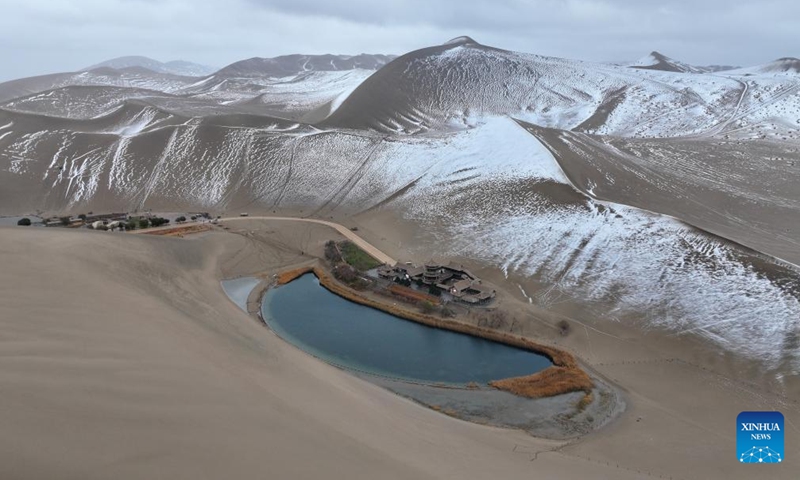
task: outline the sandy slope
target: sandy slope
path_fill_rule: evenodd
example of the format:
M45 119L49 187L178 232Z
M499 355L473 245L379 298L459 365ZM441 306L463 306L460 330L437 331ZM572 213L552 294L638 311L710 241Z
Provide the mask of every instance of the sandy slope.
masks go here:
M339 236L325 225L283 221L245 220L231 223L231 233L209 233L181 239L67 230L0 228L0 362L0 478L566 478L744 478L753 472L734 463L732 418L744 407L769 408L775 405L770 394L685 363L652 360L687 353L653 335L622 328L584 337L581 331L568 338L566 346L585 355L597 371L620 384L630 399L629 412L613 425L569 445L535 439L521 433L465 423L428 410L327 365L283 343L225 299L217 279L293 265L321 252L325 240ZM790 478L797 467L796 428L787 432L787 463L771 471L773 478ZM792 401L783 408L789 422L797 420L797 403Z
M301 218L268 216L266 217L235 217L222 219L226 222L246 221L251 222L256 219L267 220L277 220L285 222L303 222L324 225L334 229L340 234L348 239L360 247L376 259L389 265L394 265L397 261L374 246L346 227L338 223L323 220L308 218Z
M230 234L211 234L194 241L40 229L3 229L0 233L1 288L0 319L0 425L0 477L5 478L437 478L530 478L533 473L548 478L633 478L637 476L587 463L574 463L557 453L531 464L531 452L549 445L518 433L469 424L432 412L326 365L284 344L229 303L219 288L217 258L222 258L232 268L247 240ZM288 246L311 242L322 227L282 227L283 250L273 249L271 261L289 261L298 254Z

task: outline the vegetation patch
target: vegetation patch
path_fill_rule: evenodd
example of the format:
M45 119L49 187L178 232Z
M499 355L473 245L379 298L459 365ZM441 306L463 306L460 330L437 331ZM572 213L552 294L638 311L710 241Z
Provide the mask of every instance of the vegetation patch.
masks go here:
M359 247L350 241L342 241L338 245L342 257L345 262L356 269L362 272L376 268L382 264Z
M584 411L592 402L594 399L593 395L590 391L589 393L586 393L576 406L577 410L580 412Z
M146 229L152 227L158 227L166 225L170 223L169 219L158 217L130 217L127 222L122 223L126 231L132 231L138 229Z
M505 379L490 382L490 386L521 396L529 398L537 398L554 396L571 392L582 391L587 394L581 402L587 401L583 408L591 402L591 391L594 385L590 377L582 370L576 366L572 367L553 366L529 376Z
M210 225L202 224L200 225L192 225L172 228L142 232L143 234L159 236L181 237L185 235L207 231L211 229Z
M283 285L287 284L296 279L306 274L315 272L314 267L310 266L306 266L282 272L278 274L276 283L279 285Z
M358 290L365 290L369 285L368 281L363 278L358 270L352 266L343 264L344 265L338 265L333 268L333 274L336 279L348 285L349 286Z
M330 240L325 243L324 254L326 259L333 265L337 265L343 261L341 253L338 246L334 240Z

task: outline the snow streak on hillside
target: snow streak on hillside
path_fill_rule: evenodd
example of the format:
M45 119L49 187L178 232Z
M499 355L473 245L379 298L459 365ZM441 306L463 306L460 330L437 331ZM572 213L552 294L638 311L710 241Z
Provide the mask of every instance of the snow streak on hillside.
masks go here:
M694 332L720 346L766 362L773 369L788 361L796 373L800 371L797 331L800 326L800 275L790 269L762 270L760 261L725 241L708 236L673 219L626 206L595 201L577 194L571 201L568 194L548 184L553 181L564 181L555 159L534 140L509 127L489 124L479 142L466 140L470 132L448 146L436 143L395 153L399 163L422 169L413 159L435 157L438 161L403 199L398 200L412 220L421 221L439 235L437 255L480 258L517 274L532 277L549 286L550 298L537 297L546 308L554 292L563 299L597 304L596 311L614 319L645 312L646 324L680 334Z
M473 125L478 118L487 115L510 115L552 128L589 130L605 134L647 136L674 136L705 131L726 112L741 86L737 81L724 78L640 70L504 51L468 42L428 48L398 58L363 83L328 121L328 125L372 129L389 132L414 132L445 128L464 128Z
M784 259L795 244L788 223L797 223L800 193L796 190L800 83L790 59L758 70L698 74L631 68L522 54L486 47L466 37L399 57L376 72L354 65L364 59L340 57L353 68L312 68L305 56L243 61L204 79L108 69L1 84L0 93L16 97L0 106L0 209L13 213L41 209L54 212L185 208L227 212L291 209L320 217L388 209L422 226L439 250L420 254L479 258L542 286L530 296L546 308L564 300L588 308L598 317L626 322L637 321L679 334L694 333L721 347L764 361L768 367L800 372L800 274L776 261L679 222L678 218ZM529 121L530 132L553 128L541 135L549 150L513 119ZM603 198L673 215L664 216L595 198Z
M154 97L167 97L171 96L161 92L134 88L95 86L70 86L47 91L15 99L3 105L2 108L19 112L45 115L64 118L83 119L90 119L103 116L118 108L126 101L132 99Z
M328 126L365 129L404 134L437 130L470 128L486 115L509 115L540 126L612 136L661 138L729 134L738 138L797 138L799 75L746 75L738 70L703 74L627 67L570 60L506 51L484 46L466 39L441 46L426 48L400 57L363 82L324 124Z
M152 109L139 113L142 133L126 132L98 135L57 130L11 136L1 141L4 173L47 185L41 194L48 204L90 208L97 198L125 209L185 206L218 210L267 209L283 207L312 208L310 213L321 216L336 212L356 212L380 206L394 209L438 236L439 256L463 255L488 261L510 272L533 277L576 302L596 302L598 314L617 319L642 313L648 324L678 333L693 332L731 350L765 361L771 368L787 361L799 369L798 350L792 340L800 316L798 273L761 262L735 247L673 220L628 207L593 201L573 189L547 149L510 118L493 118L460 133L403 138L354 132L324 131L308 127L242 128L192 123L157 128L147 127Z

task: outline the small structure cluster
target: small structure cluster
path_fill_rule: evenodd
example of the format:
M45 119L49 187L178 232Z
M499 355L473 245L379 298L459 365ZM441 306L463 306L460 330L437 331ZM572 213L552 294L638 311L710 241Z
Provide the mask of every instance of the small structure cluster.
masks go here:
M48 227L87 228L98 230L120 230L127 231L167 225L172 221L179 224L187 222L186 214L175 217L165 218L154 214L149 210L138 213L104 213L96 214L92 212L81 214L76 217L70 215L64 216L46 217L42 219L41 224ZM197 213L189 213L191 221L204 223L208 220L215 225L219 222L219 216L211 221L211 215L205 211ZM33 225L33 221L26 217L19 220L18 225Z
M482 284L480 279L462 266L451 263L446 265L433 262L429 262L422 266L417 266L410 264L398 264L392 267L386 265L379 268L377 273L381 277L400 283L415 283L421 286L426 285L432 290L438 291L439 295L450 295L454 300L476 305L489 303L496 295L496 290Z

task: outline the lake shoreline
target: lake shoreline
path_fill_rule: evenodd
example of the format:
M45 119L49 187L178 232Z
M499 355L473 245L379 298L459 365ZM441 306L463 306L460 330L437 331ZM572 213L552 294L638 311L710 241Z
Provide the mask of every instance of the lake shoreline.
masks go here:
M540 395L527 395L516 387L531 377L543 374L554 368L559 368L570 375L589 378L588 374L581 369L576 358L570 353L557 348L541 344L527 338L464 323L457 320L443 319L411 310L397 304L391 305L365 296L334 279L319 261L309 265L284 270L276 276L276 285L283 285L311 272L319 279L320 285L332 293L350 301L408 320L434 328L468 335L525 350L542 355L549 359L553 365L528 377L517 377L509 379L497 379L495 387L523 396L531 398L549 397L576 391L583 391L588 395L592 388L576 388L571 384L565 384L552 387Z
M250 276L270 285L276 273L324 258L324 243L341 237L329 227L313 223L250 219L182 239L132 235L101 235L84 230L0 227L7 302L0 302L4 362L0 417L6 436L0 436L0 470L15 478L56 478L68 471L82 477L151 478L165 476L262 477L266 464L278 478L530 478L660 478L745 478L748 474L733 457L736 435L726 435L741 410L780 410L797 425L798 377L788 376L777 386L759 363L729 355L694 337L650 329L633 318L601 319L584 310L538 304L521 295L518 284L535 299L535 281L476 260L469 268L499 289L501 304L520 320L514 333L566 349L580 359L581 365L624 397L626 411L598 430L601 417L587 410L596 419L588 433L566 432L570 440L554 440L537 418L526 423L520 404L545 413L555 430L561 415L543 409L548 401L568 408L582 393L529 401L497 390L470 391L400 385L382 386L318 360L281 339L227 298L219 280ZM360 220L358 233L393 256L421 263L436 244L387 209ZM795 478L798 455L787 456L785 464L773 472L775 478ZM556 326L564 318L574 327L564 336ZM466 422L447 416L454 411ZM516 402L503 405L501 395Z
M411 306L399 306L369 298L334 279L319 259L297 265L287 266L271 276L261 275L262 281L252 290L248 299L248 312L275 335L304 353L419 404L452 417L475 423L522 430L535 437L556 440L568 440L588 434L610 423L626 410L626 402L621 392L605 379L586 373L572 354L528 339L467 324L454 320L441 319L410 310ZM554 364L532 375L499 380L476 386L428 383L362 371L320 357L294 344L281 336L265 321L261 309L265 294L271 288L287 284L307 274L313 274L326 290L348 301L429 327L470 336L536 353L549 359ZM554 369L558 371L578 372L593 381L591 389L567 388L558 382L549 389L546 395L528 396L509 388L501 388L497 385L506 382L526 382L543 376L546 382L550 380Z

